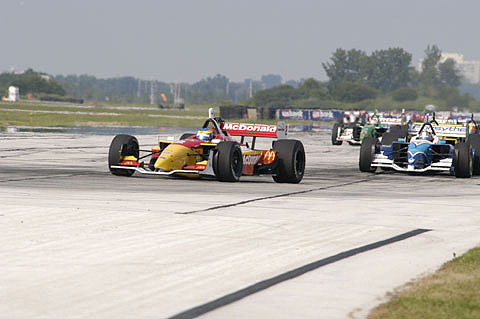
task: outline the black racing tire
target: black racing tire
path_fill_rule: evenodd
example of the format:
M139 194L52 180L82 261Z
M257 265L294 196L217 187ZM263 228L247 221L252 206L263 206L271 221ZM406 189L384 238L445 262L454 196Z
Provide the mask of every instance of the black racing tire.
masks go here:
M398 140L400 138L406 138L408 134L408 126L404 125L396 125L391 127L391 129L387 132L383 134L382 138L381 145L390 145L394 142Z
M388 133L384 133L381 140L381 145L390 145L395 141L398 139L398 138L395 133L387 132Z
M122 149L123 145L126 144L127 146L126 150L124 150L124 155L133 156L138 159L139 155L139 145L138 141L136 137L129 135L121 134L115 136L110 145L109 152L108 162L110 171L113 175L122 176L132 176L135 170L117 169L110 167L116 165L120 162Z
M473 175L480 175L480 135L478 134L470 134L468 138L468 142L471 146L473 149L474 154L473 155L472 160L473 158Z
M192 136L197 134L194 133L185 133L181 135L180 140L184 140Z
M337 141L338 134L338 130L341 126L337 123L335 123L332 129L331 139L332 145L342 145L342 141Z
M376 138L370 137L368 137L363 139L360 150L359 163L359 167L360 171L365 172L372 172L372 173L376 171L376 167L371 166L375 152L375 148L377 143L378 142Z
M224 182L235 182L239 180L242 174L243 162L243 157L242 152L240 146L237 142L229 141L223 141L218 144L216 148L216 152L214 158L213 167L217 180Z
M472 147L469 143L457 143L455 146L455 155L454 160L455 176L458 178L471 178L473 171Z
M272 176L275 182L280 183L298 183L302 180L304 175L306 158L303 144L299 140L289 139L277 140L272 149L277 152L277 171Z

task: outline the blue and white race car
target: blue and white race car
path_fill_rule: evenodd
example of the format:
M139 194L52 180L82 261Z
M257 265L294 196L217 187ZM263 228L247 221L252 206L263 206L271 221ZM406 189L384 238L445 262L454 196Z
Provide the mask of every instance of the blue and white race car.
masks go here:
M360 151L359 167L362 172L375 172L377 167L404 172L444 171L461 178L468 178L474 175L480 175L480 137L477 123L472 120L465 125L447 124L439 124L435 121L424 123L416 123L409 125L408 136L394 136L387 138L383 138L381 142L374 138L367 138L363 140Z

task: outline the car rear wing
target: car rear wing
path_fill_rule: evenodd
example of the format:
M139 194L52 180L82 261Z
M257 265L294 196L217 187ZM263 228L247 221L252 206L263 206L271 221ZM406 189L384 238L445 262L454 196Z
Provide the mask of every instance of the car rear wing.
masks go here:
M275 138L281 139L285 139L287 134L288 129L288 125L284 122L278 122L277 125L259 124L235 123L223 122L220 128L231 136L239 136Z
M387 126L387 127L395 125L401 125L402 123L402 119L399 115L398 117L396 116L386 117L380 116L379 115L378 120L382 125L383 126Z
M440 137L463 138L467 137L467 127L463 125L459 125L451 124L437 125L431 124L434 130L436 135ZM408 135L414 135L418 133L423 125L423 123L414 123L409 126Z

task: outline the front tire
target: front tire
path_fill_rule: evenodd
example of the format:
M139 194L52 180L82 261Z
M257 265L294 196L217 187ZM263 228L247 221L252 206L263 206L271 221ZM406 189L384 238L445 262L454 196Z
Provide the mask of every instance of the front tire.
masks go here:
M218 180L224 182L235 182L239 180L242 174L243 162L243 157L241 149L237 142L229 141L225 141L218 144L216 153L214 157L214 161L213 166L215 174Z
M277 172L272 176L275 182L282 183L299 183L303 179L305 168L305 163L306 159L303 144L297 140L277 140L274 145L273 150L277 151L277 162L278 160Z
M455 147L455 159L454 157L455 176L458 178L470 178L473 172L472 149L471 145L468 143L458 143Z
M333 127L332 130L331 139L332 145L342 145L342 141L338 141L337 138L338 138L338 134L339 130L341 127L337 122Z
M363 140L360 150L359 163L359 167L360 171L365 172L375 172L376 168L371 166L374 157L376 145L377 143L377 139L372 137L368 137Z
M111 168L116 165L120 162L122 156L133 156L138 159L139 155L139 145L138 141L136 137L129 135L122 134L115 136L110 145L109 152L108 162L110 171L113 175L122 176L133 176L134 170L121 169Z

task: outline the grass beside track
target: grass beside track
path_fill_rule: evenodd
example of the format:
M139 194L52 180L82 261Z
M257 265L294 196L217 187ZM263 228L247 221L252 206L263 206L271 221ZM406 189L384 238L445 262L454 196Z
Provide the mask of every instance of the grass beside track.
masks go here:
M198 127L202 125L207 118L209 105L187 105L184 110L176 109L159 109L155 107L142 105L102 105L96 106L41 102L24 102L12 103L0 102L0 126L26 126L41 127L64 126L163 126ZM239 119L231 121L265 124L276 124L276 120ZM318 122L306 121L287 121L288 124L323 124ZM220 116L218 107L214 107L216 116Z
M420 280L410 284L390 301L375 308L370 314L368 318L373 319L399 319L404 318L427 319L453 319L457 318L468 319L476 319L480 318L480 247L477 247L445 264L435 273Z

